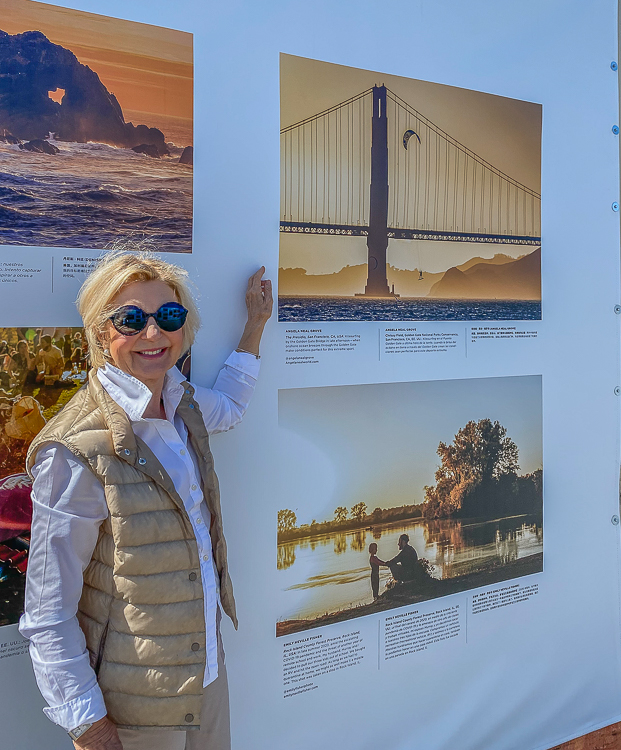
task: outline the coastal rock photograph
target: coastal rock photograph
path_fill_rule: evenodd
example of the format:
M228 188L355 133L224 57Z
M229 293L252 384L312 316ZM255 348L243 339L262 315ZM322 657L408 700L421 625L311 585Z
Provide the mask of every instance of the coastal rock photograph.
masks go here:
M193 59L191 34L50 6L43 8L26 0L0 0L0 244L103 249L122 239L149 243L167 252L192 252Z

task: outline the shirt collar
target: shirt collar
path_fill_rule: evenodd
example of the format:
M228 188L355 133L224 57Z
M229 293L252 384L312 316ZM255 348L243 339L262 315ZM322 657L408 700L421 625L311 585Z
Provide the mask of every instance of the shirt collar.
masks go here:
M97 369L96 375L100 383L109 395L126 413L130 420L137 421L141 419L153 395L149 388L143 383L129 374L106 362L105 367ZM184 389L180 386L186 379L176 367L172 367L166 374L162 395L165 409L168 419L170 416L169 411L174 414Z

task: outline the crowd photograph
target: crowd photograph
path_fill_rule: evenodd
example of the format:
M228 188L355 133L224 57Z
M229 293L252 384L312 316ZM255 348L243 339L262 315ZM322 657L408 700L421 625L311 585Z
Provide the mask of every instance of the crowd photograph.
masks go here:
M40 327L23 327L19 328L0 328L0 626L17 622L23 610L24 585L28 559L32 510L30 495L32 483L25 470L26 454L33 439L47 422L63 407L86 380L88 368L88 345L82 328Z

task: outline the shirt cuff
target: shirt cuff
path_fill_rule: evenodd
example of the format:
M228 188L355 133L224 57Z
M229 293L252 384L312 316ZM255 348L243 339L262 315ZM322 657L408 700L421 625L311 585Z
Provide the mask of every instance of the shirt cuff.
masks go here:
M258 377L260 369L260 359L257 359L254 354L249 354L245 352L240 352L234 351L226 360L225 365L241 372L256 380Z
M101 690L97 684L87 692L61 705L53 708L43 708L43 712L51 721L60 726L68 732L85 723L93 723L106 716L107 712Z

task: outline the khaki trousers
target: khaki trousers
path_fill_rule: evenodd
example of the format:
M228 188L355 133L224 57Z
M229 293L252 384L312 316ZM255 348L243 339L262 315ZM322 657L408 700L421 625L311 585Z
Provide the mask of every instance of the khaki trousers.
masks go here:
M222 644L219 638L218 659L218 678L204 689L201 711L201 727L199 731L145 730L135 730L119 729L119 736L124 750L231 750L228 682Z

